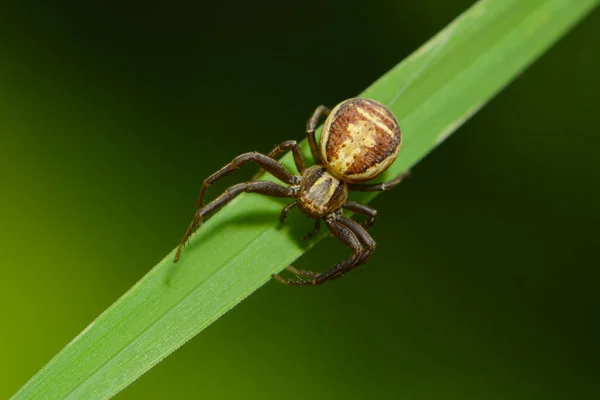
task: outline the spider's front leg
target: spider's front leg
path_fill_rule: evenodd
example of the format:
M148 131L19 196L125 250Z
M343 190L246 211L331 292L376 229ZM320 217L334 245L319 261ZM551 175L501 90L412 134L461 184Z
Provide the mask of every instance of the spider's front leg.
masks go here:
M310 271L299 270L291 266L287 266L287 270L302 277L309 278L311 280L303 280L285 279L274 273L273 278L285 284L293 286L313 286L320 285L329 280L334 279L340 276L345 272L367 261L375 249L375 242L361 225L354 221L344 217L338 217L332 214L324 219L330 231L343 243L352 250L352 255L329 270L322 273L318 273Z
M183 237L178 247L174 260L174 262L178 262L183 247L186 243L191 235L198 227L201 223L203 217L216 211L232 200L240 194L244 192L251 193L256 193L274 197L287 198L294 198L296 195L294 187L286 187L276 183L268 181L252 181L234 185L225 190L226 191L214 200L197 211L191 223Z
M292 151L295 164L300 174L304 173L305 167L304 157L301 151L299 146L295 140L289 140L282 143L273 149L268 155L269 158L276 159L282 154L290 150ZM262 166L257 173L252 177L252 180L256 180L264 171L264 169Z
M236 157L228 164L215 173L204 180L197 204L197 211L203 206L204 197L209 186L238 169L243 165L249 162L254 162L258 164L282 182L289 184L294 184L299 183L299 177L295 176L284 166L282 164L266 155L255 152L249 152Z

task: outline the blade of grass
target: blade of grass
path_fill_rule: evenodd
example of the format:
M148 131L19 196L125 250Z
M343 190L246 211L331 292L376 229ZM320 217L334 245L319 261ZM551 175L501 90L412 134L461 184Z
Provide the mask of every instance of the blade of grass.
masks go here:
M291 263L315 243L304 246L287 229L277 228L277 216L282 203L262 196L242 195L205 223L187 247L180 262L174 265L172 252L70 343L14 395L16 399L41 398L106 398L115 394L269 280L271 275ZM456 129L597 4L598 0L485 0L477 3L431 40L361 94L387 104L398 117L403 131L403 148L399 158L383 179L399 174L415 164ZM250 217L257 214L265 217L259 222L248 223ZM377 194L364 194L358 200L368 201ZM291 167L291 157L284 157L284 163Z

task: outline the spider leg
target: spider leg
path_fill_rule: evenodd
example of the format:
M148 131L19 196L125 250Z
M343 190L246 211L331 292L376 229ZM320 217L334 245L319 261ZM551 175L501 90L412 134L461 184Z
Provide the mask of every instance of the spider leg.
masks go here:
M294 189L290 187L286 187L276 183L268 181L250 181L252 182L238 183L228 188L218 197L208 204L198 210L197 211L191 223L183 237L178 247L174 260L175 263L179 260L182 248L186 243L191 235L201 224L203 217L216 211L232 200L240 194L244 192L251 193L256 193L276 197L284 197L291 198L295 197Z
M312 271L299 270L294 267L290 265L286 267L286 270L292 273L303 277L314 278L318 276L320 274ZM279 279L278 279L278 280L282 281ZM286 283L288 282L283 282Z
M372 255L374 251L376 246L375 242L363 226L357 222L353 220L343 217L345 218L341 218L341 223L348 227L358 238L364 246L364 250L359 260L354 265L350 266L347 270L348 271L357 267L367 262ZM344 275L340 274L330 278L330 280L336 279Z
M389 181L380 183L368 184L348 184L348 189L352 191L372 192L375 191L386 191L391 189L401 183L404 178L410 175L408 171L401 174L395 178Z
M369 217L363 224L364 228L368 228L372 226L377 216L377 210L370 207L357 202L351 201L347 201L342 207L351 211L358 213L363 214Z
M218 171L204 180L197 204L197 211L202 207L205 194L209 186L238 169L243 165L249 162L255 162L281 181L290 184L296 183L294 180L294 175L289 171L279 162L263 154L255 152L249 152L236 157L228 164L223 167Z
M344 224L338 221L336 217L332 216L326 219L326 223L331 232L343 243L352 250L352 255L338 264L334 267L327 271L322 273L316 273L311 271L297 270L293 267L289 270L298 274L298 275L313 278L310 280L301 280L285 279L274 273L273 278L285 284L293 286L314 286L323 284L328 280L333 279L351 268L362 259L363 249L360 240L352 230Z
M268 155L269 158L276 159L280 155L291 149L294 158L295 164L300 174L304 172L305 168L304 157L301 151L299 146L295 140L289 140L282 143L273 149ZM257 173L253 176L252 180L256 179L264 172L264 168L261 167Z
M312 238L318 234L320 230L321 224L321 219L316 219L314 225L313 229L305 235L301 237L301 240L306 240Z
M366 263L367 261L372 255L376 247L376 243L375 242L367 231L365 227L364 227L356 221L345 217L341 217L340 222L351 230L356 236L360 241L364 247L364 249L360 258L357 263L350 267L349 269L353 269L362 264Z
M321 164L320 153L316 140L315 135L315 130L317 127L318 122L322 115L329 115L331 111L330 109L320 104L315 110L313 114L307 123L306 132L307 130L307 137L309 144L314 160L315 164Z
M283 208L280 215L280 222L283 224L287 218L288 213L295 207L297 206L297 201L294 201Z

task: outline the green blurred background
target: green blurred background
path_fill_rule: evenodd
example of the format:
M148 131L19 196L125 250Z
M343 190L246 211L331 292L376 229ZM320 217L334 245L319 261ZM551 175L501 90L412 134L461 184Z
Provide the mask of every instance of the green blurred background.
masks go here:
M177 244L190 219L202 179L239 153L252 150L267 151L284 139L302 139L305 121L318 103L331 105L357 94L473 3L466 0L342 1L264 2L199 4L191 1L107 1L5 2L0 6L0 226L1 257L0 399L11 395L64 346ZM119 394L118 398L332 399L579 399L600 397L599 326L600 171L599 164L600 14L597 10L413 170L413 177L399 188L373 201L381 216L371 232L380 245L369 264L328 285L315 289L289 288L272 281ZM303 269L326 269L347 253L343 246L327 238L295 264ZM249 178L254 171L251 167L226 183Z

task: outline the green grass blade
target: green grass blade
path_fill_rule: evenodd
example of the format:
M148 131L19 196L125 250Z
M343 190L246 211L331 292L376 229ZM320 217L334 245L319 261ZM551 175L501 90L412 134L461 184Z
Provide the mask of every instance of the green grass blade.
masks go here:
M179 263L172 264L173 253L164 259L70 343L21 389L13 398L105 398L114 395L269 280L271 275L291 263L315 243L303 244L289 226L278 228L277 217L283 202L255 195L242 195L205 223L186 248ZM407 170L439 144L593 8L599 0L485 0L477 3L444 30L361 94L389 105L398 118L403 131L403 148L397 161L386 174L384 180ZM366 202L375 194L358 197ZM284 163L291 166L291 157L285 157Z

